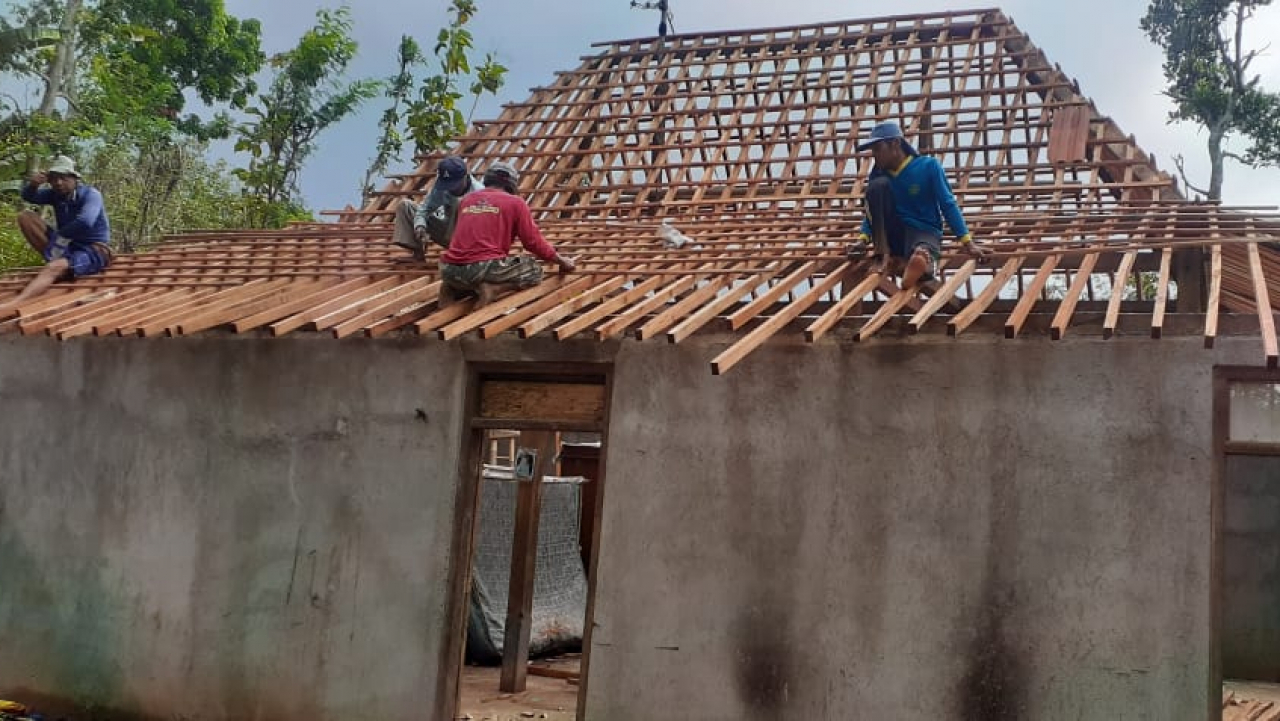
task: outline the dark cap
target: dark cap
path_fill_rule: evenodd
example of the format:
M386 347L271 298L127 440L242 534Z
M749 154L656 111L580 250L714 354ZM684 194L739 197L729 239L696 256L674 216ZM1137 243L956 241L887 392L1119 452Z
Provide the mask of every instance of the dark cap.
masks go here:
M892 122L886 122L875 126L869 135L858 144L858 151L865 151L874 145L883 141L895 139L902 143L906 152L910 155L918 155L914 147L907 143L899 124Z
M468 165L458 156L447 156L440 161L436 168L437 180L436 185L447 191L455 193L464 188L470 182Z

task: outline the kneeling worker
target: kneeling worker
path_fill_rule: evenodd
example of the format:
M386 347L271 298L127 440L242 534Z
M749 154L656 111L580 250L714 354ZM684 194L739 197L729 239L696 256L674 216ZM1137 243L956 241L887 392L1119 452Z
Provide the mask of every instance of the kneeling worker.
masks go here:
M476 309L484 307L503 290L530 288L543 280L543 270L537 259L556 264L566 273L576 268L574 259L562 257L542 236L525 201L517 196L518 172L506 163L494 162L483 176L484 189L465 196L459 206L456 226L448 249L443 253L439 264L442 282L438 305L445 308L462 293L473 292L477 294ZM508 255L512 244L517 238L532 255Z
M428 239L443 248L448 248L455 227L457 210L460 201L466 194L481 190L480 184L472 178L465 161L456 156L447 156L441 160L436 169L436 179L430 192L421 204L405 199L397 206L392 242L411 251L415 259L420 261L425 259L425 244Z
M109 247L110 229L101 192L92 186L82 183L71 159L65 156L57 156L46 171L33 174L22 190L21 196L27 203L53 206L56 228L49 226L39 213L27 209L18 214L17 225L29 245L45 259L46 265L15 298L0 304L0 318L9 315L22 303L43 293L57 280L86 276L99 273L109 265L112 257Z

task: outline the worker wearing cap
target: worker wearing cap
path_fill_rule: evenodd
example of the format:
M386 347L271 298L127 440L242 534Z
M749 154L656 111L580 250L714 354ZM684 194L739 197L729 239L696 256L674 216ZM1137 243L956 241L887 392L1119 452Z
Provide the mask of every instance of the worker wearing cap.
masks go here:
M483 178L484 190L467 195L461 202L452 241L440 260L442 285L439 298L440 307L446 307L462 293L473 292L477 295L476 308L486 306L501 290L533 287L542 281L543 270L538 260L556 264L566 273L575 270L575 261L561 256L542 235L525 201L517 195L518 173L510 164L496 161L488 167ZM509 255L510 248L517 239L532 255Z
M46 260L46 265L18 296L0 306L0 310L11 311L23 302L42 293L57 280L91 275L102 272L111 262L109 222L105 210L103 196L99 190L82 182L72 160L65 156L56 156L45 171L33 173L20 194L27 203L52 206L56 227L48 225L40 213L30 210L19 212L17 224L24 238Z
M480 184L471 176L466 162L456 156L447 156L440 161L436 169L436 178L431 191L421 205L405 199L397 207L395 225L392 242L411 251L417 260L425 259L425 244L428 239L444 248L448 247L453 233L460 199L467 194L481 189Z
M941 165L936 159L920 155L905 138L897 123L887 122L875 126L868 137L857 146L859 151L870 150L875 161L864 196L865 215L858 240L871 242L875 261L870 272L885 273L902 272L902 288L913 288L920 282L932 279L941 253L942 225L944 219L962 247L973 256L981 258L988 252L973 242Z

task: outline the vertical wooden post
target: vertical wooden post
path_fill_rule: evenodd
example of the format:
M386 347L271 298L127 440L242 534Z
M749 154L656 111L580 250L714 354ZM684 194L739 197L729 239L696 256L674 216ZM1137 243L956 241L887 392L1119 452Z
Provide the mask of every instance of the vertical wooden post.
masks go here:
M518 481L516 516L513 542L507 612L503 638L503 657L500 681L500 691L510 693L525 691L531 631L542 485L541 476L554 473L557 433L549 431L522 431L520 437L518 447L535 449L538 453L537 464L531 481Z
M595 498L598 486L600 457L600 447L585 445L565 445L561 453L561 474L565 476L582 476L589 481L581 486L579 524L579 540L581 557L585 569L589 569L595 524Z
M1177 285L1178 296L1176 302L1176 308L1178 313L1202 313L1206 311L1207 290L1205 280L1205 254L1202 248L1187 248L1174 253L1174 280Z

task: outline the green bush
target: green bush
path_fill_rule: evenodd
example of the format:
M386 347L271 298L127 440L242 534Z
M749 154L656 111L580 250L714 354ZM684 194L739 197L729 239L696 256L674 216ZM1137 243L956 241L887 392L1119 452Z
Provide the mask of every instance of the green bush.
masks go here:
M43 261L24 239L18 230L15 223L16 211L9 207L0 212L0 272L16 268L28 267L40 265Z

